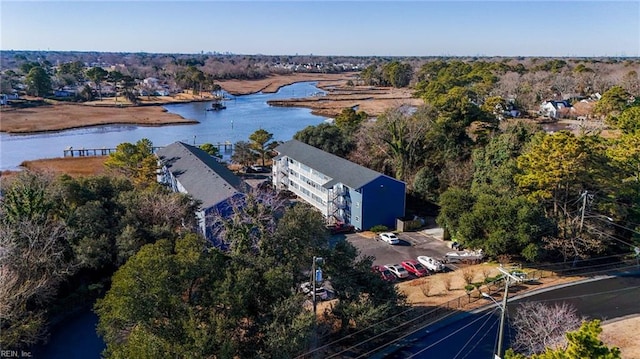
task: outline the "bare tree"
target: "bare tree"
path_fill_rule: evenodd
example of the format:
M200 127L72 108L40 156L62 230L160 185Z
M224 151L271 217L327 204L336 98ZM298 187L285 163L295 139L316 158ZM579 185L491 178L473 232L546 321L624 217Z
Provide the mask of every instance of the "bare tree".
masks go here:
M462 279L463 279L466 285L470 285L473 281L475 275L474 271L469 268L464 268L461 272Z
M429 297L432 295L433 285L432 281L428 279L424 279L426 280L423 280L420 286L420 288L422 292L425 297Z
M8 347L20 345L32 345L40 340L43 333L46 303L50 301L55 294L61 281L73 272L74 267L66 258L65 228L61 222L48 221L44 223L38 220L30 219L22 219L10 224L4 223L0 224L0 322L2 326L0 341ZM34 309L28 309L28 303L39 303Z
M443 276L441 276L441 278L443 286L447 291L451 291L452 289L452 283L453 279L452 274L447 274Z
M520 305L516 310L516 314L511 323L516 331L516 335L513 342L513 348L517 351L526 355L534 354L543 352L547 348L560 348L566 346L567 342L565 333L569 331L573 331L579 328L584 318L579 317L575 308L566 303L550 305L534 302L527 302Z

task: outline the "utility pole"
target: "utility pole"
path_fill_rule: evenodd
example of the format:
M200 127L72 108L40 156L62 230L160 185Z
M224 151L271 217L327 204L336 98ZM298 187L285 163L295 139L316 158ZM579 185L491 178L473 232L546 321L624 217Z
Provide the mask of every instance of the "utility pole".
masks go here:
M587 193L589 193L585 190L582 195L583 199L583 201L581 211L581 217L579 229L581 233L582 232L585 214L587 199Z
M316 269L316 264L323 264L325 260L321 257L313 257L311 278L312 286L312 297L314 321L313 338L312 349L315 349L317 346L317 305L316 286L316 282L322 281L322 273L321 269Z
M501 314L499 328L498 338L498 342L496 352L494 359L502 359L502 353L504 333L504 328L507 310L508 296L509 285L511 279L515 282L521 282L522 278L517 277L513 275L502 267L498 267L498 270L504 275L505 279L505 287L501 308ZM487 297L496 302L491 296L483 295L483 296Z

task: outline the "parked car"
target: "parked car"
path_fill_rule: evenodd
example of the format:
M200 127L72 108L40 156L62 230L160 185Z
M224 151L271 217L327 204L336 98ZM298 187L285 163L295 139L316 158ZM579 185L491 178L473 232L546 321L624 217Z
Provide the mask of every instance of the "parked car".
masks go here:
M340 223L342 222L327 226L331 234L350 233L351 233L355 232L355 228L352 224L342 223Z
M393 282L397 280L397 277L387 268L384 266L380 266L376 265L372 267L372 270L376 273L380 275L383 280Z
M444 270L445 268L444 264L440 261L432 257L426 256L418 256L417 258L418 262L428 269L429 270L435 272L440 272Z
M398 264L388 264L384 266L399 279L403 279L408 277L409 273L405 268Z
M420 277L425 276L429 274L427 269L421 264L414 260L407 260L402 262L401 261L401 266L409 272L417 277Z
M389 232L384 232L379 234L380 239L384 241L389 244L394 245L399 243L399 240L395 233Z
M317 284L315 289L316 295L316 300L320 300L324 301L329 299L329 293L323 285L319 284ZM303 293L310 297L312 297L312 290L313 290L311 282L305 282L301 284L301 289Z

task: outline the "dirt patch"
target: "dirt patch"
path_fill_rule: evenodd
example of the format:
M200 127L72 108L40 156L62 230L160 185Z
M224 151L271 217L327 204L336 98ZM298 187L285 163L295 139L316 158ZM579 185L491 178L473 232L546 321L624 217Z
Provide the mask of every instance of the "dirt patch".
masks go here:
M608 323L602 325L603 331L600 336L600 339L609 346L614 346L620 348L621 352L621 357L627 359L640 359L640 342L637 335L640 331L640 315L626 318Z
M397 285L400 291L406 295L410 304L414 306L438 306L450 301L457 301L459 297L468 296L465 289L466 283L465 277L466 275L471 283L481 283L487 278L496 276L500 274L495 263L485 263L481 264L464 266L460 269L453 272L443 273L439 273L425 277L402 282ZM548 272L541 278L530 284L520 284L514 287L513 292L522 292L556 285L583 279L580 277L560 277ZM465 306L464 310L472 309L479 306L486 305L486 301L478 301L476 305L471 304L468 308ZM475 289L471 293L471 297L478 297L481 293ZM485 287L481 287L481 291L489 291ZM528 272L526 268L522 271Z

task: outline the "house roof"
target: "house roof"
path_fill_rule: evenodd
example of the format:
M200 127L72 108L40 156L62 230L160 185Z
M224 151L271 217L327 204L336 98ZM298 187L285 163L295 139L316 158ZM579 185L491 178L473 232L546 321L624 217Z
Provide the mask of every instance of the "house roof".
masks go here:
M212 156L199 148L180 142L176 142L158 150L156 154L163 164L181 184L189 194L202 202L202 208L210 208L240 192L244 191L246 184Z
M331 186L338 182L342 183L354 189L360 188L370 182L381 176L392 178L380 173L354 163L296 140L290 140L280 145L275 149L280 155L284 155L294 159L332 178L324 187Z

